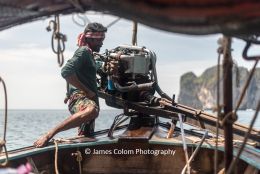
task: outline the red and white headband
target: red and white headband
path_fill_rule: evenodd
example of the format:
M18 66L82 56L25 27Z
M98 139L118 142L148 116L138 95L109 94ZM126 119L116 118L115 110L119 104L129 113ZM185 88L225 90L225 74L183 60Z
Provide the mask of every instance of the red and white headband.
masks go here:
M100 39L105 38L105 32L89 32L91 31L85 33L85 35L86 38L95 38Z

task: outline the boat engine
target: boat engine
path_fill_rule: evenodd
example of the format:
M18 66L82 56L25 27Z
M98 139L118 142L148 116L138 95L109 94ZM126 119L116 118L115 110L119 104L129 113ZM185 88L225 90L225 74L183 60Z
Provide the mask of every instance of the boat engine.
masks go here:
M147 100L150 102L156 98L152 96L157 88L158 90L157 80L157 76L155 67L156 57L155 53L149 50L144 47L132 46L123 45L111 50L106 50L105 54L95 54L95 59L98 66L98 81L99 89L113 95L129 101L137 102L141 102ZM113 107L117 106L106 101L106 104Z

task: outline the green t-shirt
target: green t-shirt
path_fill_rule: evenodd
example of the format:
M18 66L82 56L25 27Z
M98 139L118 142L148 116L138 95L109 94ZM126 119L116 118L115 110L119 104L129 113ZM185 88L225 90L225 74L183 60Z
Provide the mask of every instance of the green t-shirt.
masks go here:
M62 77L65 78L75 73L77 76L80 82L85 85L89 89L97 94L97 90L96 73L96 68L95 61L91 52L86 46L82 46L84 47L79 47L75 52L72 58L68 60L64 67L62 68L61 73ZM69 84L69 95L75 92L80 90L75 87ZM96 101L98 105L98 97Z

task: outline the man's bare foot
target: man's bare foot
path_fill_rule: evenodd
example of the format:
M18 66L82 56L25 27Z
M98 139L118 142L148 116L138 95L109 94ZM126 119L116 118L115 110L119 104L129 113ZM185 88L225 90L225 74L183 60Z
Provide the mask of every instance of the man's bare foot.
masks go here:
M48 134L46 134L41 137L35 142L34 141L34 146L37 148L41 148L47 145L47 144L51 138Z

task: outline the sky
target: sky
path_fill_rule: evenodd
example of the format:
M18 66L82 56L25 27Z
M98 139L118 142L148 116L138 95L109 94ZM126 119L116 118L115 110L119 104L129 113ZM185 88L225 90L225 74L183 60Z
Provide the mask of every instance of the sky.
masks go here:
M8 109L66 109L67 107L63 102L66 91L66 85L65 81L60 74L60 68L57 63L57 59L51 48L51 32L46 31L47 24L52 18L46 19L14 27L0 32L0 76L4 79L7 86L8 100ZM138 46L143 46L155 52L157 56L157 65L158 80L161 87L169 96L175 95L178 96L180 90L179 85L180 76L185 73L192 71L198 76L208 68L217 64L217 51L218 46L217 41L221 36L220 34L203 36L191 36L171 33L155 29L139 24L138 27L137 42ZM109 28L102 48L101 53L106 49L111 49L123 44L131 45L132 33L132 21L122 19L118 22ZM60 17L61 27L61 32L67 35L66 49L64 54L65 62L70 59L77 48L76 41L78 34L84 31L84 27L74 23L71 15ZM253 62L246 62L241 58L243 48L245 44L242 40L233 39L233 57L239 66L243 66L249 68L253 67ZM106 26L118 17L108 15L91 13L86 13L87 19L92 22L99 22ZM0 83L0 109L4 109L3 87ZM109 109L101 99L101 109ZM79 23L83 24L82 20L75 16L75 18Z

